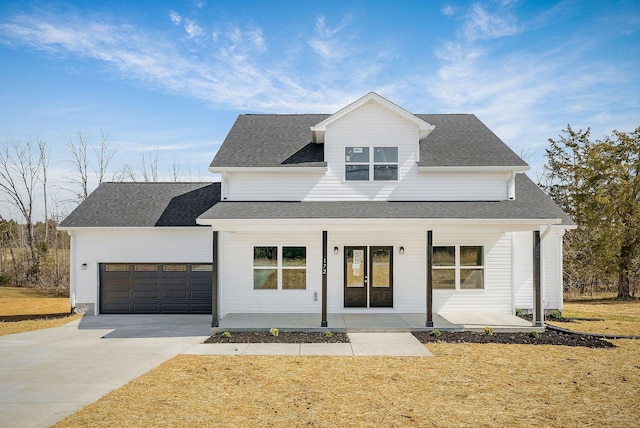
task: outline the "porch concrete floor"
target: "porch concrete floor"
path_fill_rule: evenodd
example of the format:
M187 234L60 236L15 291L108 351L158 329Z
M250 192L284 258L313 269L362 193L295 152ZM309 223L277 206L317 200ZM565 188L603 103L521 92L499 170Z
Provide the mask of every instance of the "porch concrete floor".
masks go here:
M466 330L474 330L483 331L485 327L490 327L497 332L520 332L543 331L541 327L533 327L531 322L509 314L468 312L470 313L438 313L433 316L434 328L425 327L426 316L422 313L410 313L406 314L394 313L331 313L327 315L328 328L321 328L321 314L286 313L272 314L259 314L237 313L228 314L220 320L219 327L213 328L213 332L232 331L262 331L277 328L284 331L321 331L328 330L340 332L397 332L420 331L436 329L445 331Z

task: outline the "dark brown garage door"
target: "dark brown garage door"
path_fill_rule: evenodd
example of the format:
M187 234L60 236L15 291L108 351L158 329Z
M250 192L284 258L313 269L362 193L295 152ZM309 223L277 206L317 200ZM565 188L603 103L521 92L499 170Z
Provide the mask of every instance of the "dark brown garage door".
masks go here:
M212 309L212 264L185 264L175 263L151 264L147 263L129 264L100 264L100 312L104 314L156 314L161 313L210 314Z

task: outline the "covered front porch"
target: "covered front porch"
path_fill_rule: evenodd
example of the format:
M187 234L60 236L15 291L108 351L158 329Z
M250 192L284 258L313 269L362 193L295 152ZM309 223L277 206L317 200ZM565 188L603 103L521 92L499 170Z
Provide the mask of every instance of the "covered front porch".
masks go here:
M327 313L327 327L320 328L321 314L297 313L279 313L275 314L247 313L230 313L220 319L218 327L212 328L212 332L267 331L271 328L277 328L283 331L321 331L344 332L393 332L426 331L437 329L443 331L484 331L485 327L490 327L496 332L528 332L535 331L542 332L545 328L541 326L535 326L529 321L513 315L500 313L462 312L450 313L433 313L433 327L425 327L425 313Z

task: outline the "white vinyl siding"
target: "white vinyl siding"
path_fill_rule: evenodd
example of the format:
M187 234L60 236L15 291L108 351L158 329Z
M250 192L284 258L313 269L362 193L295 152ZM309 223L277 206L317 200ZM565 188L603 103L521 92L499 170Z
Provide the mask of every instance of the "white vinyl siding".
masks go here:
M563 294L562 267L562 228L557 227L542 240L541 246L542 280L543 296L542 305L544 310L562 309ZM533 231L513 232L514 250L514 308L529 310L533 309Z
M527 231L525 232L513 232L514 265L514 300L515 308L529 310L533 309L533 231Z
M492 232L490 228L478 229L480 228L462 228L443 230L434 229L434 246L467 245L471 242L475 245L484 245L485 277L485 289L450 290L444 289L433 290L433 312L489 312L512 313L511 304L511 238L509 234L497 231Z
M75 285L76 303L93 303L98 309L99 281L98 263L197 263L210 264L212 260L212 233L209 227L182 227L180 228L100 228L77 231L73 231L75 244L74 253L75 259L72 266ZM81 268L82 264L88 265L86 271Z
M321 273L321 234L293 233L222 233L221 244L223 266L220 273L221 294L220 304L221 316L230 313L320 313ZM306 247L306 289L297 289L283 290L280 280L277 289L254 289L254 247L277 247L279 255L284 247ZM275 268L280 276L283 269L280 254Z

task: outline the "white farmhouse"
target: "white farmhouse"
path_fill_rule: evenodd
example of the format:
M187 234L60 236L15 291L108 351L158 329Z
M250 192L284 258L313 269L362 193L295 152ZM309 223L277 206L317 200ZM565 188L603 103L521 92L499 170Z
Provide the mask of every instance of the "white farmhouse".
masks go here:
M562 235L574 223L524 174L530 167L472 114L413 114L372 92L333 114L240 115L210 165L210 171L222 175L220 183L104 183L60 224L72 237L71 278L72 306L87 313L212 313L214 328L233 314L312 314L324 328L334 314L420 314L426 327L432 327L438 313L514 314L516 308L533 310L534 325L541 326L544 310L562 309Z

